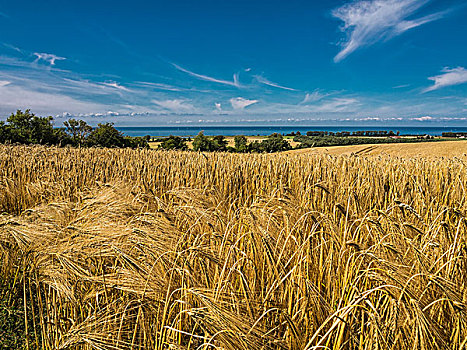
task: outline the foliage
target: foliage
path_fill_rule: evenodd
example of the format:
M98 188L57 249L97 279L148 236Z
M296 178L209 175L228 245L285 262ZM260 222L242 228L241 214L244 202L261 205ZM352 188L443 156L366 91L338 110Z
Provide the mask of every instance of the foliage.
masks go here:
M93 129L87 139L87 144L91 146L112 147L123 147L125 144L125 140L123 134L114 127L112 123L99 123L97 128Z
M124 139L124 147L133 148L149 148L149 143L150 137L151 136L148 135L141 137L135 137L125 136Z
M290 143L285 139L284 139L282 135L277 133L269 135L265 140L260 141L255 141L249 144L247 148L250 152L263 153L263 152L268 153L279 152L289 150L291 149Z
M220 135L212 137L208 137L204 135L202 130L193 140L193 150L196 151L206 152L223 151L227 151L227 141L224 136Z
M168 138L163 139L162 143L159 146L160 149L169 150L187 150L188 148L186 141L184 138L177 136L170 135Z
M7 298L0 299L0 349L19 349L24 347L25 343L25 333L24 312L22 304L21 305L22 299L20 295L19 297L9 301Z
M207 151L213 151L213 148L212 143L209 138L205 136L203 131L202 131L198 133L198 135L194 138L193 143L193 150L196 151L202 151L200 152Z
M55 131L52 123L53 119L51 116L47 117L39 117L27 110L23 112L19 110L14 114L12 113L5 121L9 124L1 123L0 126L0 142L32 144L57 144L60 137L59 132Z
M71 136L73 144L76 145L84 145L86 141L87 136L92 132L92 127L82 120L68 119L70 120L65 121L64 124L66 128L66 132Z
M328 131L307 131L305 136L322 136L320 137L327 136L344 137L355 136L379 137L386 137L399 135L399 130L395 134L391 129L390 131L384 130L371 131L370 129L365 131L355 131L351 132L347 131L334 132ZM300 136L299 131L294 135Z
M281 134L275 133L271 135L266 139L261 142L262 147L263 151L268 153L285 151L291 149L290 143L286 140L285 140Z
M234 137L235 151L239 153L244 153L248 151L248 141L246 136L242 135L238 135Z
M436 141L439 139L426 139L408 138L370 137L365 138L359 137L350 137L328 136L295 136L293 140L301 143L296 148L322 147L339 146L349 145L370 144L400 143L407 143L425 141Z
M223 135L216 135L218 136L214 136L211 141L212 143L212 149L216 151L226 151L228 142L227 141Z
M47 145L60 145L116 147L148 148L149 136L141 137L124 137L122 133L115 129L112 123L100 124L94 129L82 120L70 119L64 122L64 128L54 128L53 123L53 117L39 117L29 111L29 109L24 112L18 110L15 114L11 114L5 122L0 122L0 143L40 144Z

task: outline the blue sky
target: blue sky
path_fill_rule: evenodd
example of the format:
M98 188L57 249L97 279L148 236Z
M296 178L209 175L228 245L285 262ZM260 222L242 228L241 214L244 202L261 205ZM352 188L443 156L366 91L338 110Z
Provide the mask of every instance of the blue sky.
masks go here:
M58 122L70 116L79 117L92 123L111 121L118 125L217 124L312 124L331 125L341 122L364 124L467 125L467 1L460 0L285 1L281 0L189 1L22 1L0 0L0 115L2 119L15 110L30 108L38 115L53 115Z

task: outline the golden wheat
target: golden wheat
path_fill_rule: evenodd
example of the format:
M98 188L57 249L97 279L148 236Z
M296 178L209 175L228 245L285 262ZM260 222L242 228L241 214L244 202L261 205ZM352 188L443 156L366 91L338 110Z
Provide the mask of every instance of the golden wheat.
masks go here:
M0 278L4 296L23 295L26 347L48 349L463 349L467 341L467 282L466 211L467 168L461 159L419 159L315 156L304 154L253 155L135 150L73 149L1 146L0 151L0 206L3 214L0 220Z

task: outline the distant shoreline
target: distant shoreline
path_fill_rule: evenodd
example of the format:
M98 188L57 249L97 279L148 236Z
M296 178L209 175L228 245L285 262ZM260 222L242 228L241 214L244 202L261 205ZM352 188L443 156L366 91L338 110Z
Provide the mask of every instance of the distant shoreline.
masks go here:
M377 127L367 126L267 126L167 126L145 127L124 127L114 126L120 131L129 136L142 136L149 135L152 137L162 137L172 135L187 137L193 137L203 130L205 135L210 136L220 135L227 136L243 135L248 136L267 136L273 133L288 134L299 131L303 135L308 131L322 131L339 132L346 131L350 132L359 131L392 131L395 133L399 132L400 136L415 136L420 135L441 136L443 132L467 132L467 127L432 127L400 126Z

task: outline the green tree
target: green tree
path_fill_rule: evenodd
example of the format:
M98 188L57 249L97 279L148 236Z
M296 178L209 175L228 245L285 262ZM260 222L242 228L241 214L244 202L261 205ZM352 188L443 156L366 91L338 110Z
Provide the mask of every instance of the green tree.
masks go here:
M203 131L202 131L194 138L193 143L193 150L196 151L211 151L213 150L213 146L211 140L207 137L205 136Z
M11 136L10 126L6 124L2 121L0 121L0 143L12 142L11 141L12 137Z
M171 150L186 150L188 149L185 138L180 137L171 135L163 141L159 146L158 148L160 149Z
M54 130L52 122L53 122L53 117L50 116L46 117L38 117L34 115L31 121L31 142L41 144L57 144L56 133Z
M124 139L124 147L137 148L149 148L149 143L150 137L151 136L148 135L141 137L135 137L125 136Z
M227 141L223 135L216 135L218 136L214 136L211 141L212 143L212 150L215 151L221 151L223 152L227 150L228 141Z
M248 151L247 139L246 136L242 135L238 135L234 137L235 149L236 152L243 153Z
M277 133L275 133L270 135L267 139L262 141L262 144L265 152L271 153L272 152L277 152L289 150L291 149L290 143L288 141L284 139L282 135Z
M263 142L255 141L249 144L247 149L251 152L260 153L265 151Z
M89 135L87 139L87 143L91 146L112 147L125 147L125 140L123 134L114 127L112 123L106 123L104 124L98 124L98 127L93 130Z
M92 131L92 127L82 120L68 119L70 120L63 122L66 128L66 132L70 135L75 145L83 145L85 142L87 137Z
M18 110L14 115L13 113L7 118L8 128L9 129L7 133L10 142L16 142L30 144L30 143L49 144L53 144L57 143L56 134L53 127L53 117L50 116L46 117L39 117L32 113L28 109L24 112Z

